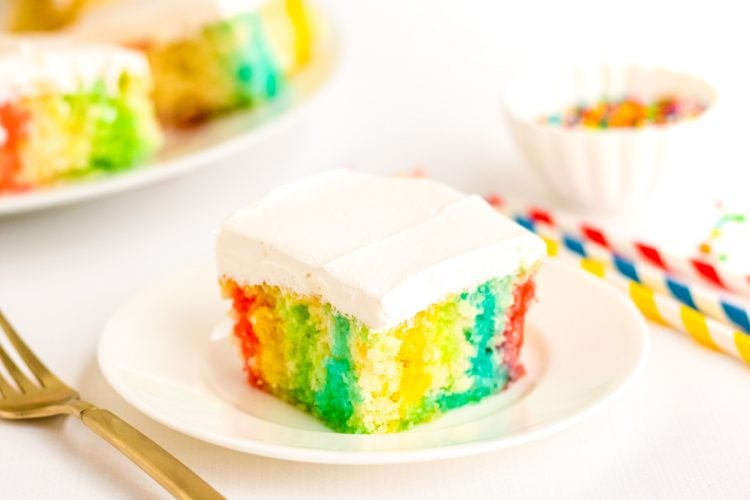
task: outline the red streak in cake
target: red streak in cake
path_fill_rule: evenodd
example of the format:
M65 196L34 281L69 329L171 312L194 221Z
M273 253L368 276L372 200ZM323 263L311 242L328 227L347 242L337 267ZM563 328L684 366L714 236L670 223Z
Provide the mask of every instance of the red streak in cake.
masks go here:
M0 192L11 192L22 191L29 187L17 183L15 180L16 175L21 169L21 161L19 151L21 142L26 137L26 128L29 118L28 114L19 109L12 103L5 103L0 106L0 126L4 133L4 141L0 142Z
M525 282L517 286L514 290L514 300L512 305L508 311L508 318L504 332L504 340L502 345L503 353L503 360L508 368L511 380L516 380L524 375L525 371L519 359L524 337L524 321L526 313L535 295L535 283L530 279Z
M237 287L232 290L233 309L236 316L236 321L234 325L233 332L240 342L242 354L245 361L245 370L250 384L257 387L262 387L264 383L261 372L252 364L260 348L260 343L249 320L249 313L254 301L254 297L247 297L241 287Z

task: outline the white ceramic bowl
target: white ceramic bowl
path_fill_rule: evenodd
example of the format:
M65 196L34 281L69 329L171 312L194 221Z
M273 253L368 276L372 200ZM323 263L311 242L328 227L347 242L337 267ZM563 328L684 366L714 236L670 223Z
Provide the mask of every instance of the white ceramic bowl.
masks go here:
M504 106L518 144L531 165L558 195L570 204L580 208L607 210L632 206L647 199L671 154L679 148L694 148L700 144L694 139L704 124L705 116L716 101L716 91L708 83L686 74L661 68L632 66L575 66L524 72L510 81L505 91ZM667 95L697 100L707 105L707 109L699 118L662 126L600 130L569 128L541 123L541 117L561 113L577 103L594 103L605 97L616 99L632 95L648 101Z

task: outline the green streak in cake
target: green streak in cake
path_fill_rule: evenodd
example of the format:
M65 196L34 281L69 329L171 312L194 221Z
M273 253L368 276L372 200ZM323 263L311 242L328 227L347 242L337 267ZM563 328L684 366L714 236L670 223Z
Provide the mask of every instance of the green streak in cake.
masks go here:
M273 99L281 98L287 88L286 80L279 62L274 55L260 13L248 13L211 23L193 36L177 41L148 48L146 54L152 69L154 78L154 100L158 115L167 123L183 125L202 121L216 115L244 108L251 108Z
M476 354L472 361L471 375L475 378L476 382L473 392L478 399L492 392L495 381L494 377L497 371L497 362L491 340L496 330L498 311L496 311L497 299L490 289L490 283L485 283L477 289L476 294L480 302L480 312L477 316L471 342L478 348Z
M314 399L313 382L312 378L314 373L313 366L313 357L316 344L314 340L317 333L317 325L312 321L308 306L304 304L294 304L285 312L285 321L289 326L289 334L285 337L286 357L289 361L289 371L295 375L290 380L290 385L289 389L291 397L300 401L309 409L313 406Z
M464 300L476 305L478 312L475 318L473 328L465 332L466 339L474 346L475 353L471 360L471 367L469 371L473 381L473 385L468 391L456 393L445 393L438 398L438 402L441 408L446 409L456 408L480 400L488 395L496 392L508 382L507 368L503 367L493 340L500 333L504 330L505 321L504 310L512 304L512 287L515 277L507 277L502 279L495 279L484 283L471 293L465 293L461 295Z
M27 110L30 117L26 133L27 146L22 151L23 174L33 177L35 183L43 185L53 184L58 181L77 178L130 168L141 163L154 153L161 142L161 134L157 125L149 95L147 81L123 72L115 88L100 81L76 91L63 94L50 93L27 98L20 104Z
M356 376L352 360L349 344L353 327L350 320L340 314L332 314L330 306L308 304L291 295L283 294L276 299L275 311L284 327L284 334L281 342L286 375L275 384L277 391L283 388L283 397L329 422L343 422L341 430L350 424L354 411L354 405L359 399ZM327 330L329 338L321 342L320 333ZM322 328L327 321L332 326L326 329Z
M256 67L260 70L262 77L257 79L256 88L258 94L270 98L274 97L278 94L281 83L280 71L272 55L269 47L266 41L267 37L264 33L264 29L263 24L258 16L254 16L251 21L253 38L251 46L254 48L255 54Z
M235 76L233 87L233 106L254 106L257 100L272 98L278 94L282 84L282 75L271 53L260 17L256 14L245 14L212 24L205 28L203 33L208 47L214 47L217 53L217 61L226 65L227 74Z
M422 422L429 421L436 415L440 413L441 409L440 403L436 397L432 396L423 399L419 405L407 410L402 420L399 425L399 430L406 430Z
M354 406L360 399L357 386L357 380L352 359L349 340L352 329L351 321L340 314L334 314L330 332L331 340L331 356L325 361L326 373L326 384L316 397L316 412L324 421L341 423L336 430L343 430L355 423L349 422L354 412Z
M130 80L125 73L120 80L118 96L110 95L103 84L96 85L88 93L67 95L65 98L75 115L81 117L83 127L89 128L92 132L92 143L90 157L90 168L106 171L121 170L141 161L150 155L157 145L154 140L155 134L146 127L142 128L138 125L143 123L142 116L147 110L135 103L130 102L122 97L128 95Z

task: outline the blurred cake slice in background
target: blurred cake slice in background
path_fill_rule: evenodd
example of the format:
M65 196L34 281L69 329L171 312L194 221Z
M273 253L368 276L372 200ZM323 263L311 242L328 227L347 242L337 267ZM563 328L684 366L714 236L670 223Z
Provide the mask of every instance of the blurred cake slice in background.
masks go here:
M150 98L151 82L148 64L142 54L121 48L72 42L55 38L8 38L0 38L0 194L26 191L73 179L131 168L147 159L160 145L161 135Z
M58 30L74 22L77 17L90 5L101 2L103 0L1 0L0 5L0 26L7 30L15 32L46 31Z
M305 65L310 56L313 36L309 12L301 0L279 0L269 1L245 0L112 0L89 10L67 32L72 35L105 42L112 42L141 50L148 59L154 78L154 100L158 115L163 122L173 125L184 125L202 121L220 113L253 106L282 96L286 78Z

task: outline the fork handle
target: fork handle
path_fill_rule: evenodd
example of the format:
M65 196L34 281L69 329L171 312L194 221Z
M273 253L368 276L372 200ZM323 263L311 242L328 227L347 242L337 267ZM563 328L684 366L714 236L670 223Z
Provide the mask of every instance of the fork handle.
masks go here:
M185 465L145 435L114 414L107 410L91 407L82 411L80 417L84 424L120 451L148 474L177 499L221 499L225 498Z

